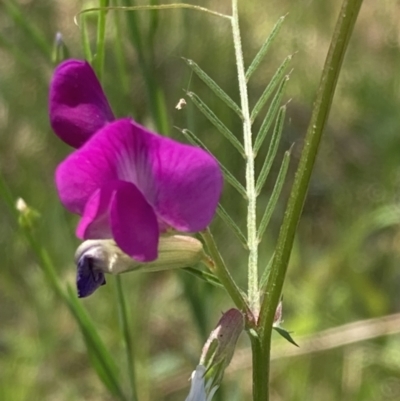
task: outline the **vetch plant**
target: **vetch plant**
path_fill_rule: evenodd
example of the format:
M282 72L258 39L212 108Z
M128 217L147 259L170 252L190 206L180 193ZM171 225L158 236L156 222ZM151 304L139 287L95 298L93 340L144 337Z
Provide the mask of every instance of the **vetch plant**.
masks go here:
M94 57L87 42L85 15L81 15L84 49L87 60L68 59L56 67L50 86L49 107L50 123L55 133L75 150L56 168L56 187L62 204L71 212L81 217L75 234L84 241L76 251L78 297L86 297L105 283L105 274L115 274L121 325L125 344L130 391L124 389L114 360L100 339L93 324L71 290L64 291L46 252L41 249L32 233L33 225L29 217L34 215L26 205L18 210L23 219L22 230L37 256L51 286L68 307L81 329L98 375L116 400L138 400L128 313L119 274L131 271L158 271L167 269L192 268L203 262L211 272L202 272L194 267L191 272L225 289L235 307L224 314L204 346L199 362L192 375L191 388L186 401L210 401L220 385L226 368L231 361L239 335L245 330L251 342L253 374L253 401L269 400L269 367L272 329L276 329L284 337L294 343L288 332L282 328L282 291L295 233L302 210L321 137L327 121L344 55L363 0L344 0L326 60L307 133L275 249L269 264L260 261L258 250L282 191L290 160L290 149L285 152L266 209L260 214L257 202L276 158L285 120L286 106L282 104L285 88L289 79L287 70L292 56L283 61L254 106L249 103L248 83L262 61L283 23L284 17L279 20L251 64L245 68L239 21L238 0L232 0L232 13L228 15L190 4L173 4L130 7L110 6L106 0L100 0L98 8L85 10L98 12L97 48ZM242 128L241 139L224 124L216 113L193 91L186 92L187 97L242 158L245 181L244 185L210 152L195 133L185 128L179 130L191 144L187 145L151 131L130 118L116 118L99 82L104 73L106 18L110 10L130 12L133 16L137 10L158 10L179 8L196 10L215 16L230 24L234 47L240 105L235 102L195 61L184 59L188 66L207 86L211 91L235 113ZM242 289L232 275L232 266L227 266L209 227L217 211L247 252L247 289ZM144 52L136 18L129 27L146 85L151 113L159 132L166 132L168 128L163 97L156 81L151 79L148 55ZM219 202L224 178L246 201L246 233ZM255 160L272 130L267 157L262 161L260 172L256 175ZM269 100L269 106L258 131L254 133L254 123ZM4 197L13 209L12 197L1 181ZM55 46L66 48L59 34ZM53 61L59 61L65 52L57 51ZM260 265L267 266L260 274Z

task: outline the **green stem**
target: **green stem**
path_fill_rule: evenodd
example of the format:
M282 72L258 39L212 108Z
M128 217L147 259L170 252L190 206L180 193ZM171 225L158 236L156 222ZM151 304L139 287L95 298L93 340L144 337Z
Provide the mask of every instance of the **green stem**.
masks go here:
M311 118L306 135L303 149L279 235L272 267L267 282L261 309L258 332L261 343L261 361L269 359L270 338L275 312L280 299L285 276L297 227L302 211L317 153L322 134L328 118L335 90L345 53L363 0L344 0L337 22L324 67ZM255 401L268 401L268 387L261 383L257 382L253 384L255 388L260 387L263 391L258 391ZM265 369L265 364L260 363L253 366L255 370ZM258 378L257 374L253 377Z
M254 155L252 140L251 123L246 80L239 25L238 6L238 0L232 0L232 17L231 22L237 69L242 112L243 116L243 125L244 147L246 159L246 192L248 201L247 214L247 232L248 236L247 240L249 249L248 274L248 295L250 307L254 314L258 315L260 303L258 283L258 244L256 224L256 201L257 197L255 188Z
M271 330L268 334L268 342L266 345L265 337L263 343L256 333L248 333L251 341L252 358L253 372L253 400L268 401L269 389L269 370L270 352Z
M241 291L233 279L220 253L212 235L208 227L208 229L200 233L205 242L213 263L206 263L217 276L223 286L231 297L238 309L244 312L246 316L247 323L251 325L254 320L253 314Z
M121 276L117 275L116 274L115 279L117 298L118 310L120 319L120 323L124 341L125 342L127 363L128 374L131 394L130 401L136 401L137 399L135 372L133 358L133 346L129 328L127 308L123 291Z
M95 59L94 58L96 72L100 82L103 76L105 53L105 43L106 21L106 14L107 12L105 7L108 5L108 0L99 0L100 8L98 19L97 36L97 45Z

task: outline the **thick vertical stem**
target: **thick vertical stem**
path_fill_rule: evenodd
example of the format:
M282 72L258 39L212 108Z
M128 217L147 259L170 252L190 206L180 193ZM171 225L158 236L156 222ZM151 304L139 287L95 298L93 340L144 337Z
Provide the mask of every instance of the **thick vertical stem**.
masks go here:
M320 142L330 111L335 90L345 53L363 0L344 0L340 12L325 63L310 122L306 135L303 149L279 235L272 266L268 279L260 314L258 332L260 340L260 356L254 359L254 376L257 381L260 375L257 371L265 370L264 360L269 359L271 332L276 309L279 302L296 230L302 211ZM268 401L268 395L255 389L254 401Z
M239 24L238 7L238 0L232 0L232 29L238 77L242 114L243 112L243 125L244 145L246 160L246 191L248 200L247 215L247 238L249 250L248 273L248 293L249 303L253 312L257 317L259 310L258 270L258 246L256 222L256 196L255 183L254 160L254 154L252 141L251 122L245 72L242 49Z

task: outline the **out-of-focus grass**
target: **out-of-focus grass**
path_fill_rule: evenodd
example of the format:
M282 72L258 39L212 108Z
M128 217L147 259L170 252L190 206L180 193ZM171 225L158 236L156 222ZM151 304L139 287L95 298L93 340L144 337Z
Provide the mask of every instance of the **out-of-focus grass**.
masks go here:
M332 112L305 208L284 291L284 325L296 335L311 333L360 319L382 316L399 310L398 289L400 284L398 211L394 208L399 202L400 104L398 67L400 62L400 8L396 2L365 2L344 65ZM32 254L1 202L0 247L1 272L0 287L0 399L8 401L36 400L106 400L110 398L90 366L81 335L69 313L48 288ZM73 283L75 270L71 258L78 243L73 234L77 219L64 211L57 199L53 183L53 172L56 165L70 150L56 138L49 128L47 116L47 88L52 66L33 38L6 12L5 3L0 3L0 167L15 195L20 196L41 213L37 235L56 263L61 281ZM159 13L156 25L148 12L139 12L136 17L141 22L143 39L155 45L146 52L157 81L164 94L171 136L184 140L172 126L189 127L243 183L244 171L237 153L191 104L179 112L175 107L187 88L197 93L240 139L241 133L235 115L194 76L180 57L192 58L236 101L238 94L229 22L191 11L165 11ZM213 326L221 312L231 306L225 293L200 282L194 281L193 293L201 302L201 318L197 319L185 293L183 272L124 275L137 357L139 400L184 399L182 385L173 381L175 373L186 371L188 377L198 358L204 336ZM250 100L255 104L276 68L288 54L294 54L286 99L290 98L281 153L294 142L292 169L297 161L314 94L339 6L338 1L265 2L241 2L241 23L245 58L249 64L277 19L289 12L280 34L263 63L250 82ZM366 400L397 399L400 395L400 369L396 338L388 337L322 353L272 362L272 400L334 400L339 399ZM107 13L104 86L117 116L130 115L150 126L155 125L137 55L129 40L125 14L118 14L118 33L124 56L123 62L116 57L114 13ZM82 57L80 34L72 19L82 6L73 1L16 1L23 13L51 46L57 30L62 33L72 57ZM114 289L111 283L83 302L90 312L101 336L125 369ZM234 235L216 218L213 227L222 252L238 281L245 286L245 255ZM226 377L224 399L250 399L250 372L248 368ZM243 202L227 183L222 204L245 228ZM259 248L265 265L273 248L284 204L282 199L266 237ZM231 2L197 2L229 14ZM273 183L271 179L260 196L260 214L267 203ZM92 45L96 37L96 18L90 15L87 20ZM245 336L239 346L248 346ZM87 8L95 2L81 2Z

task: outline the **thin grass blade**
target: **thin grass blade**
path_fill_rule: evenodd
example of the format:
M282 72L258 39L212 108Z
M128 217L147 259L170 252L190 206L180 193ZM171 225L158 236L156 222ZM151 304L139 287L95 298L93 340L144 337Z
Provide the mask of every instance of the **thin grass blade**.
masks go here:
M246 81L248 82L251 76L256 70L266 54L270 46L280 30L286 16L281 16L278 20L271 32L262 46L257 54L246 72Z
M85 59L90 63L92 64L93 60L93 57L90 45L89 35L86 21L87 15L83 14L81 15L80 16L80 23L81 41Z
M251 114L251 120L253 123L259 113L270 97L279 84L282 84L282 80L284 82L286 77L284 77L288 66L292 58L292 55L288 55L282 63L278 68L272 78L254 107Z
M206 73L192 60L183 58L186 63L199 78L212 90L217 97L218 97L230 108L241 118L243 118L243 116L240 108L224 90Z
M225 223L234 233L237 237L244 247L246 249L248 249L247 241L246 238L239 227L237 225L232 218L223 207L220 203L217 209L217 213Z
M50 42L48 42L46 38L40 29L36 26L31 23L32 19L27 15L22 12L15 0L3 0L6 12L22 30L26 33L26 37L31 41L40 52L47 60L49 62L51 62L52 46Z
M100 82L102 81L104 65L105 53L105 41L106 23L106 19L107 11L103 8L108 6L108 0L101 0L99 1L101 9L98 13L97 36L97 42L96 53L94 59L94 64L96 72Z
M220 167L222 171L227 182L228 182L241 194L244 199L247 199L246 191L242 184L236 179L222 163L218 161ZM188 141L190 143L195 146L198 146L205 150L209 153L212 154L200 139L193 134L190 130L186 129L181 129L176 127L185 137Z
M288 168L290 161L290 150L286 151L283 159L279 173L277 178L270 198L263 216L261 220L257 235L260 242L261 240L275 208L283 187L287 173Z
M256 191L257 195L261 192L269 173L277 153L283 130L284 123L286 111L286 106L282 106L279 111L278 116L276 120L274 130L269 147L268 152L256 183Z
M260 128L255 141L254 147L254 151L256 155L261 147L272 124L276 116L280 110L280 107L287 82L289 78L287 75L282 81L280 86L277 91L273 99L266 115Z
M115 363L103 342L99 336L96 328L77 298L73 289L68 285L66 300L69 308L76 321L78 324L84 338L89 353L90 353L93 365L99 375L100 378L112 394L122 401L127 401L126 397L123 392L119 382L119 375L117 367Z
M195 105L205 116L217 129L240 153L243 157L245 153L242 145L239 141L233 134L221 121L214 113L195 93L191 92L187 92L188 97L190 98Z

